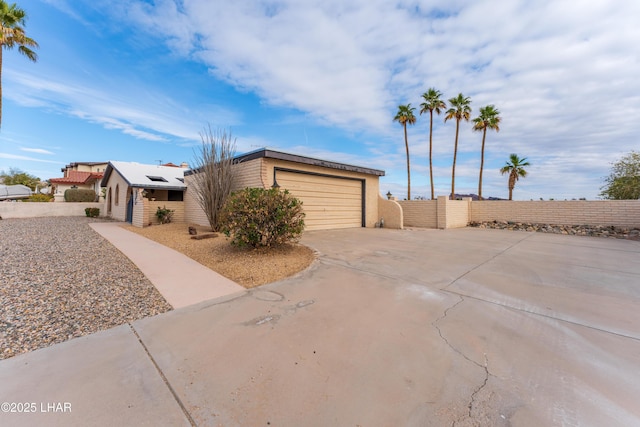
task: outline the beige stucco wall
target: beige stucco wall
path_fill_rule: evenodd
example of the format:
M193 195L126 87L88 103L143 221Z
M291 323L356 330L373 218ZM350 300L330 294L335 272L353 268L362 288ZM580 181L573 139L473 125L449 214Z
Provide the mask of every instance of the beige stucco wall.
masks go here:
M466 227L469 222L469 217L471 201L471 198L465 198L462 200L449 200L449 196L439 196L437 201L438 203L438 213L442 210L443 203L446 214L445 224L438 222L438 228L442 229L447 228L457 228Z
M388 200L379 195L378 200L378 215L380 219L384 219L384 228L398 229L402 229L404 224L403 209L397 201L393 200Z
M619 201L604 200L600 201L492 201L472 202L470 220L478 222L498 220L519 222L538 223L562 225L609 225L625 227L640 227L640 200L625 200Z
M0 202L0 216L5 219L12 218L46 217L53 216L85 216L85 208L100 208L100 216L104 216L106 212L103 209L103 203L60 203L44 202L40 203L30 202Z
M111 188L112 197L111 210L112 208L110 217L117 220L124 221L126 220L127 194L128 184L116 170L114 169L109 178L107 185L107 190L106 192L107 196L103 205L104 214L106 217L108 210L107 208L108 204L108 197L109 189ZM116 188L119 188L119 197L116 196ZM118 204L116 204L116 199L118 199Z
M404 201L397 201L402 208L403 214L403 225L406 227L414 227L437 228L438 223L437 220L437 200L402 200Z
M79 164L74 166L71 170L73 170L85 172L104 172L108 164L109 163L103 163L94 165Z
M377 176L354 172L331 169L319 166L308 165L299 163L280 160L276 159L264 158L261 170L263 185L266 189L273 185L273 176L274 167L278 167L291 169L299 171L304 171L334 176L343 177L347 177L365 180L366 193L365 196L365 221L366 227L374 227L378 219L379 179Z

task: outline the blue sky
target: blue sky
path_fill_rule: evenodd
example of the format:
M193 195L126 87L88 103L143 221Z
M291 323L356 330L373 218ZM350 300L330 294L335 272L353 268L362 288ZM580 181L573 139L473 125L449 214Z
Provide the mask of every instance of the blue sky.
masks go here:
M24 0L17 2L28 12L27 33L41 44L35 65L14 51L5 51L3 61L3 114L0 135L0 170L18 168L44 179L61 176L60 169L70 162L114 160L147 163L192 161L204 126L231 129L240 153L264 147L386 170L379 190L406 197L406 158L401 125L392 121L399 104L412 103L419 121L409 128L413 196L429 196L428 165L428 115L418 115L421 94L433 86L448 99L461 93L471 98L474 118L482 105L493 104L502 112L501 130L487 135L483 195L507 198L507 179L497 172L512 152L530 160L529 176L517 183L514 199L596 199L611 163L631 150L640 150L640 25L640 3L636 0L593 0L579 4L563 0L492 0L435 2L371 0L212 1L208 0ZM455 192L477 193L481 134L471 130L471 123L461 123ZM455 124L434 116L434 179L437 195L450 193Z

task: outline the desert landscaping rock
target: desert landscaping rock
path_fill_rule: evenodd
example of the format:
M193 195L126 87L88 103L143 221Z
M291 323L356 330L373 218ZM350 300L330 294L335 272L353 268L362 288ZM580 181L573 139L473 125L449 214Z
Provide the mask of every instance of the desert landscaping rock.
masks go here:
M468 225L474 227L490 229L503 229L515 231L521 231L551 233L556 234L585 236L614 238L636 240L640 240L640 228L597 225L557 225L547 224L525 223L509 221L492 221L488 222L473 222Z
M5 219L0 224L0 304L2 308L0 320L0 360L50 345L168 311L172 308L131 261L89 227L88 223L102 220L82 217L50 217L46 218Z

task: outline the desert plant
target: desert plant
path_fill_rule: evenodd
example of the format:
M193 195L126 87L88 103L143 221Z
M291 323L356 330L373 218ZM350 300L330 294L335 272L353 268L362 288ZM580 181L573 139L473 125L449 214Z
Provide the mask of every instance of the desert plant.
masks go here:
M616 162L612 164L611 174L605 178L605 184L601 189L600 196L605 199L617 200L634 199L640 199L640 152L632 151L625 155Z
M89 189L72 189L74 188L65 190L64 194L64 198L65 202L94 202L96 197L96 191Z
M48 202L52 201L54 195L38 193L36 194L32 194L29 198L22 200L25 202Z
M98 217L100 212L100 209L98 208L85 208L85 213L87 217Z
M191 181L190 186L199 205L204 212L213 231L220 231L220 214L234 186L235 176L233 166L233 158L235 154L235 142L230 133L220 130L214 133L209 125L201 135L202 144L195 157L193 171L189 176Z
M164 205L162 209L158 206L157 210L155 214L161 224L171 223L173 215L175 211L170 209L168 209Z
M270 247L281 244L298 241L304 229L304 214L301 201L294 197L287 190L281 191L276 188L267 190L260 188L246 188L231 195L222 211L222 230L226 236L232 238L232 244L242 247L249 246L254 248L261 247Z

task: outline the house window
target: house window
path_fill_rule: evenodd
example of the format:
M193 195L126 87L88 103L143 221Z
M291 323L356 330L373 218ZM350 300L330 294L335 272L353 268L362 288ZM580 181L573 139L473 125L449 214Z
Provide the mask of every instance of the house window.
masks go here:
M165 178L158 176L147 176L147 178L154 182L168 182Z
M115 194L114 203L117 207L119 204L119 184L116 185Z

